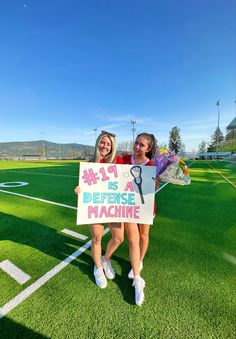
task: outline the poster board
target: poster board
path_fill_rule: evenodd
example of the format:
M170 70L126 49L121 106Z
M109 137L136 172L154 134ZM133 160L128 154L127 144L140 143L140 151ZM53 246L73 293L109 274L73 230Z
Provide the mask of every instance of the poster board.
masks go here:
M80 194L78 195L77 218L77 225L114 222L131 222L149 224L153 224L153 215L155 188L155 182L153 179L156 170L154 166L144 166L113 164L89 163L80 163L80 173L79 178Z

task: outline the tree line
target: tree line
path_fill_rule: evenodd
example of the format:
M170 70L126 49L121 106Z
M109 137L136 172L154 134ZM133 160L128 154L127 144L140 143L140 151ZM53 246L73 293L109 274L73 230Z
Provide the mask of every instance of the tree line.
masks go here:
M203 139L199 145L199 152L209 152L228 151L236 151L236 130L232 129L227 131L225 137L219 127L217 127L211 137L211 139L208 143L204 140Z

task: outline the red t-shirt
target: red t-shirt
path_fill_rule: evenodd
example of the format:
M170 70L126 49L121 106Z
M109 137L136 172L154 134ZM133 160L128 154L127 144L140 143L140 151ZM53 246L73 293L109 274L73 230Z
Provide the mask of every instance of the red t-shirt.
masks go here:
M116 164L124 164L124 163L123 159L119 156L116 156L113 163ZM106 163L105 159L101 159L100 162L101 163Z
M124 154L122 157L124 165L125 164L130 164L130 165L132 164L131 157L133 157L129 154ZM147 160L149 161L144 165L147 166L152 166L154 165L152 161L151 160Z

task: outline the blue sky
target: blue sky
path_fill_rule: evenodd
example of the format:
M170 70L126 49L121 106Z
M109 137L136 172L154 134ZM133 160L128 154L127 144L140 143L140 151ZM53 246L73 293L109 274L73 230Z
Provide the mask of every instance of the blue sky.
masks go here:
M217 126L217 109L216 102L220 99L220 128L225 135L225 128L235 116L236 85L235 18L236 7L235 0L88 0L0 0L0 12L0 142L34 140L45 139L49 141L62 143L73 142L94 145L95 131L106 130L116 133L118 142L132 140L131 119L136 120L136 132L147 132L154 133L160 143L167 143L171 127L178 126L187 151L197 149L202 139L208 141Z

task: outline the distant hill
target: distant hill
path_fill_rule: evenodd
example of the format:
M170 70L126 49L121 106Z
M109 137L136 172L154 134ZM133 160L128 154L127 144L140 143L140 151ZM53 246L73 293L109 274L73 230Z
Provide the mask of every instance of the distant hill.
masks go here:
M0 143L0 158L9 158L13 157L22 158L31 158L35 157L42 158L50 158L63 159L67 158L71 159L82 158L86 158L93 154L94 150L93 146L74 143L70 143L62 144L41 140L34 141L14 142L4 142Z

